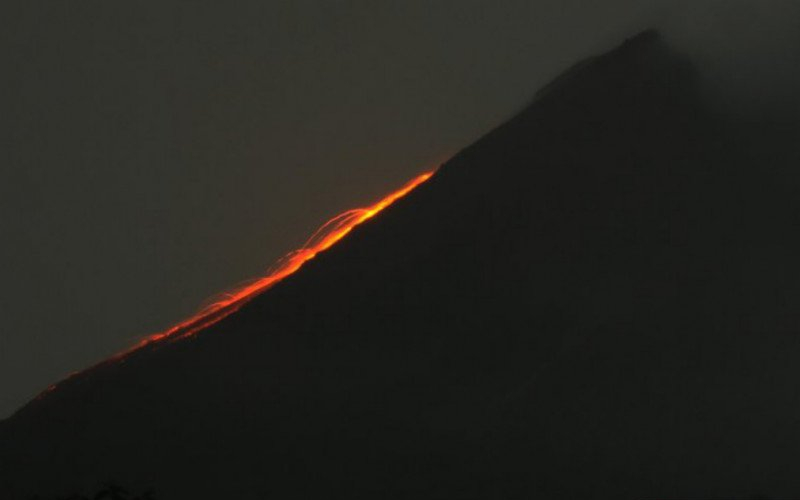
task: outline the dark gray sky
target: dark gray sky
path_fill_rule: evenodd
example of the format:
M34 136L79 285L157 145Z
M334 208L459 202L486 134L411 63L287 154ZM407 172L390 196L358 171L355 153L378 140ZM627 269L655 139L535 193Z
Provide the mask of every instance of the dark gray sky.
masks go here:
M160 330L194 311L207 297L261 272L333 214L375 200L421 171L433 167L523 106L537 88L584 56L604 50L644 28L662 24L681 42L717 59L750 96L752 73L768 73L784 84L793 70L782 47L797 41L794 31L766 29L797 13L796 2L682 2L538 0L360 1L309 0L220 2L163 0L140 2L79 1L75 2L3 2L0 12L4 75L0 90L2 141L0 196L0 313L0 419L51 383L134 343L140 336ZM767 52L778 58L764 65L760 54Z

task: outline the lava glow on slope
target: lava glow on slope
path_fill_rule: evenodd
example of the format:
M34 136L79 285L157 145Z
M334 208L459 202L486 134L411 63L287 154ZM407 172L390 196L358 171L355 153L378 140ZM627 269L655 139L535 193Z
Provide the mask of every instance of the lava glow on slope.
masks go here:
M224 294L190 318L163 332L151 335L122 355L150 344L166 339L181 339L192 335L216 323L235 312L250 300L297 270L306 262L312 259L319 253L329 248L348 234L354 227L371 218L430 178L434 172L426 172L414 178L400 189L388 195L378 202L368 207L349 210L331 219L317 230L302 247L287 254L271 267L267 275L235 290Z

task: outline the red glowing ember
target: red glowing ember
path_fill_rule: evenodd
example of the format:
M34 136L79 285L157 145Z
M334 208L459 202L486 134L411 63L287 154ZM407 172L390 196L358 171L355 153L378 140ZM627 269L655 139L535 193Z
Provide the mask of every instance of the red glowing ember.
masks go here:
M266 275L245 286L224 294L211 304L205 307L193 316L163 332L151 335L132 348L131 351L165 339L178 339L190 336L218 322L241 308L247 302L297 270L306 262L312 259L319 253L329 248L348 234L354 227L371 218L400 198L404 196L431 177L434 172L427 172L416 177L400 189L388 195L378 202L368 207L349 210L331 219L317 230L302 247L287 254L274 265Z

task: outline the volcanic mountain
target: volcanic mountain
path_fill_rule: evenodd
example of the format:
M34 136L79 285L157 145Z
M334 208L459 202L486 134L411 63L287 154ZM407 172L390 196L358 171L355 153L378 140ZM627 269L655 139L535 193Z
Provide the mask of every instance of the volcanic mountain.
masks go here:
M578 64L537 93L526 109L450 159L429 179L297 270L226 316L178 340L155 341L67 379L0 424L0 499L86 491L107 480L138 490L152 488L163 499L228 498L611 498L793 496L799 494L800 404L800 198L800 128L796 119L730 114L709 92L696 66L653 32L644 32L611 51Z

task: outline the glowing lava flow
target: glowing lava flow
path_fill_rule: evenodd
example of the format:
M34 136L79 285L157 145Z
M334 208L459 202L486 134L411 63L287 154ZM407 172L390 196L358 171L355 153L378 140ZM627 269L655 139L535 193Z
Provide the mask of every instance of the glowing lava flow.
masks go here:
M216 323L236 311L251 299L299 269L302 265L346 236L354 227L371 218L400 198L404 196L431 177L434 172L427 172L416 177L400 189L390 194L372 206L347 211L331 219L316 231L302 247L289 253L278 261L269 271L267 275L247 285L225 294L190 318L163 332L149 336L127 352L131 352L144 346L168 338L177 339L189 336Z

